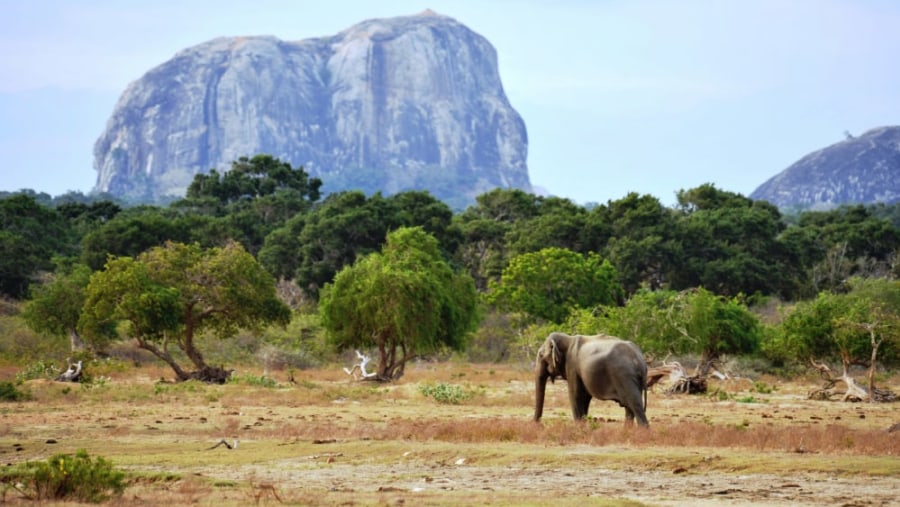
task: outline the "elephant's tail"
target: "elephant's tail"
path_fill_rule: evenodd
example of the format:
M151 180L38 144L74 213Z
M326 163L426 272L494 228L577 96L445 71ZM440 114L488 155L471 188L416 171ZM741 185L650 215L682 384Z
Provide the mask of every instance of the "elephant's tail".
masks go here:
M640 383L640 388L642 392L642 398L644 412L646 413L648 402L648 394L647 379L646 374L642 379Z

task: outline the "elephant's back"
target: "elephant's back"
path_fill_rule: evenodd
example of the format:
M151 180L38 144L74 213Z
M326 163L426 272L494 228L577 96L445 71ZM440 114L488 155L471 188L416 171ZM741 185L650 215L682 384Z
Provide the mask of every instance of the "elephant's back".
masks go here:
M610 374L619 375L630 373L646 376L646 363L640 349L632 342L613 337L592 337L581 344L580 357L592 359L583 363L592 370L604 370L602 371L593 371L591 374L605 376Z
M637 346L632 342L611 336L603 335L595 336L582 336L580 342L580 354L584 354L606 356L610 355L621 356L633 356L642 358L642 354Z

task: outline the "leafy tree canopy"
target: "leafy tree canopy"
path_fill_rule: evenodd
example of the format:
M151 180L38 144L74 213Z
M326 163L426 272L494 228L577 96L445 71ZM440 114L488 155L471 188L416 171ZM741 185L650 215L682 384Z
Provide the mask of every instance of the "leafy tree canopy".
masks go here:
M452 213L448 207L426 192L405 192L384 198L379 192L368 198L360 190L329 195L324 201L302 216L296 216L270 236L260 254L271 270L280 274L290 272L294 267L293 275L298 283L309 295L316 296L320 287L333 280L336 273L344 267L351 264L360 256L375 252L383 246L387 232L402 227L420 226L440 241L448 250L459 241L459 234L451 228ZM275 267L275 262L288 262L288 266Z
M608 238L601 251L618 270L620 279L627 294L631 294L642 287L653 289L667 287L682 256L682 247L676 233L675 213L663 206L655 196L630 193L625 198L610 202L605 206L594 208L591 213L595 221L605 220L609 225Z
M0 293L19 299L25 297L30 284L41 271L48 271L53 269L52 257L69 255L74 251L71 230L63 217L55 210L37 203L34 197L20 193L0 200Z
M670 288L679 290L702 286L724 296L735 296L739 294L778 294L788 298L796 296L801 289L798 285L798 277L792 275L802 268L802 262L791 248L794 244L781 242L779 236L785 225L777 208L764 201L754 201L737 194L716 189L711 185L705 185L696 189L680 192L679 197L682 213L677 223L677 233L679 237L681 262L672 272Z
M449 264L442 258L437 240L420 227L404 227L390 233L382 251L368 254L340 271L332 282L323 286L319 304L319 311L330 341L339 350L354 348L376 348L380 357L376 372L379 379L397 379L402 375L406 362L415 357L437 351L444 347L460 351L466 347L466 336L477 324L477 298L473 282L467 275L454 273Z
M616 270L608 261L593 253L583 255L567 249L552 247L514 257L503 273L499 282L492 282L485 298L488 302L502 309L526 314L529 320L543 320L560 323L575 308L587 308L599 305L615 305L623 299L624 294L617 280Z
M900 358L900 282L895 280L855 278L849 281L850 291L845 293L822 292L813 300L799 302L790 309L779 327L765 342L764 351L770 358L783 362L791 361L805 363L811 360L840 361L845 369L853 365L873 366L873 352L880 353L885 364L896 364Z
M762 327L756 317L740 299L720 296L701 288L682 292L667 290L653 291L643 290L637 292L621 307L606 307L601 311L582 310L571 315L566 325L583 333L604 332L634 341L648 353L659 356L690 353L700 355L702 364L708 364L725 354L748 354L757 350L762 336Z
M241 157L232 163L231 169L220 175L214 168L207 174L197 174L188 189L186 196L188 200L212 198L226 204L236 202L243 199L253 199L265 196L270 196L280 191L293 191L309 201L319 200L322 181L318 178L312 178L301 168L295 169L288 163L266 154L258 154L251 158Z
M168 242L165 246L152 248L136 257L116 257L109 260L104 269L93 274L86 290L86 301L79 325L85 341L103 340L110 323L123 322L128 323L128 332L137 342L139 347L149 351L172 367L178 380L198 379L210 382L224 382L229 374L224 368L208 366L194 339L199 333L210 332L222 340L233 337L240 328L259 331L263 326L274 323L284 325L290 320L290 309L276 297L274 280L239 243L230 242L223 247L203 249L197 244L190 245ZM190 371L180 363L170 350L172 346L180 348L195 369Z
M37 333L68 338L73 352L81 349L83 345L78 333L77 328L85 298L85 291L92 273L88 266L66 259L56 258L57 267L51 280L45 283L32 287L32 298L24 307L23 316L28 326ZM99 336L108 336L112 330L108 329Z

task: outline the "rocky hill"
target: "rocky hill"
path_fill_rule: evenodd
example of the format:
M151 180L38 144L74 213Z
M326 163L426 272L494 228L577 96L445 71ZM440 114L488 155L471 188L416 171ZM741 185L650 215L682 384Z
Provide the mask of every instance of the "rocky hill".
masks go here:
M127 87L94 148L94 166L98 174L95 190L135 200L150 200L183 195L195 175L213 168L225 170L240 156L268 153L323 179L325 192L353 188L390 193L411 189L425 189L455 205L472 202L476 195L497 187L531 190L526 162L527 138L524 122L507 100L499 77L496 52L487 40L453 19L427 11L421 15L364 21L333 36L288 42L272 37L223 37L183 50Z
M847 139L807 155L757 188L749 197L755 199L766 200L782 208L799 209L826 209L845 204L900 203L900 127L891 126L872 129L857 137L847 135Z

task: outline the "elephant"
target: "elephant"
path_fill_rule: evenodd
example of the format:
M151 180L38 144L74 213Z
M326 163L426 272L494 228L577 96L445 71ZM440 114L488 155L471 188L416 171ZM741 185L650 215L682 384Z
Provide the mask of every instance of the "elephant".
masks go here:
M535 379L536 393L534 421L539 421L542 415L547 378L553 382L558 376L567 380L572 413L575 420L586 418L591 398L616 401L625 409L627 425L632 425L636 417L640 426L649 426L646 416L647 388L647 364L638 346L631 342L607 335L584 336L553 332L548 337L537 353L535 365Z

